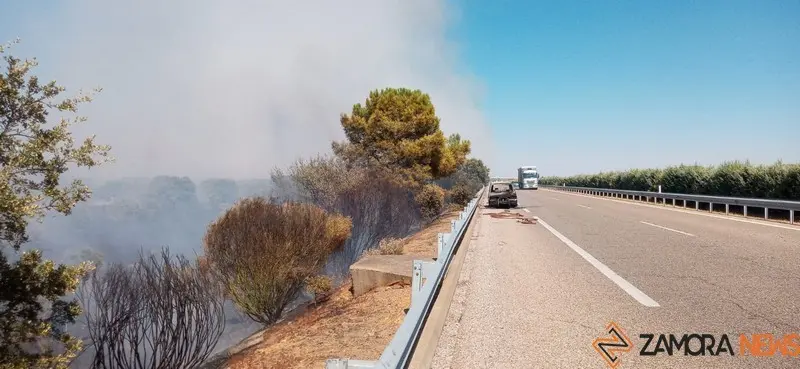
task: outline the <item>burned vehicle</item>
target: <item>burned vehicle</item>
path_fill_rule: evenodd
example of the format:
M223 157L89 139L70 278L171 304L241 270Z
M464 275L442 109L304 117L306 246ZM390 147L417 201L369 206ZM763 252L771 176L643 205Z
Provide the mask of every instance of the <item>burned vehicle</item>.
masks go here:
M503 206L510 207L517 207L518 203L517 194L511 183L503 182L491 183L490 192L488 196L488 203L489 207L499 207Z

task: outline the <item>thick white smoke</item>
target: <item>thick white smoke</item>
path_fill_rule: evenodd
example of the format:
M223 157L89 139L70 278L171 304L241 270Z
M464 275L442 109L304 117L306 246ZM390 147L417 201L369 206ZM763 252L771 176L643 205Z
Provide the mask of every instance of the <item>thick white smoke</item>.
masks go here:
M338 116L366 98L370 90L389 86L419 88L431 94L446 134L457 132L473 142L473 154L491 163L491 133L478 106L481 88L470 76L461 74L456 45L447 41L445 32L457 13L444 0L334 1L240 1L230 2L201 0L114 2L82 0L20 13L18 36L22 38L21 51L40 58L40 70L72 89L100 86L105 90L83 112L91 120L77 132L98 135L98 142L110 144L116 163L92 172L91 177L185 175L198 179L209 177L248 178L267 177L274 166L284 166L299 157L329 151L330 140L343 138Z

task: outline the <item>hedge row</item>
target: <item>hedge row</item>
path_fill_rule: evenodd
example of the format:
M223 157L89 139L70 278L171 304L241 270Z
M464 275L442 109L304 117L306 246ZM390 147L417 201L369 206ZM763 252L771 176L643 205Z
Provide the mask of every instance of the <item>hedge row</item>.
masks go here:
M683 165L673 166L661 169L636 169L619 172L608 172L561 177L543 177L540 182L544 185L560 185L614 189L649 191L657 191L658 185L662 185L662 192L727 196L796 200L800 201L800 164L784 164L780 162L770 165L755 165L734 161L715 166Z

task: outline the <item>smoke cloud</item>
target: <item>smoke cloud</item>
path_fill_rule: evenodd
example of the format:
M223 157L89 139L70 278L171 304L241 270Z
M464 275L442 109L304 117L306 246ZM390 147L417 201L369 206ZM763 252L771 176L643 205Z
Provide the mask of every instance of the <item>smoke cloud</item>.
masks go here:
M447 40L446 32L459 13L444 0L252 1L230 2L199 0L116 2L84 0L61 2L47 8L18 10L24 54L39 57L44 72L72 90L99 86L105 90L80 112L90 120L75 131L81 135L96 134L98 142L111 145L116 162L92 171L90 177L101 179L163 175L189 176L195 179L222 177L235 179L267 177L274 166L284 166L301 157L328 152L331 140L344 138L338 119L341 112L349 112L354 103L364 101L370 90L389 86L419 88L431 95L446 134L457 132L473 142L473 155L491 163L491 132L480 110L481 87L471 76L461 73L457 46Z

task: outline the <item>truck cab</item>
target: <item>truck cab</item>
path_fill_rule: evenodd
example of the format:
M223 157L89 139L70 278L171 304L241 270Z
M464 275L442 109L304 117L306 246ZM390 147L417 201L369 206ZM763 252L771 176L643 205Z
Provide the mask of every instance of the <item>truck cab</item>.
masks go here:
M538 189L538 185L539 175L537 168L534 166L527 166L518 168L518 181L520 189Z

